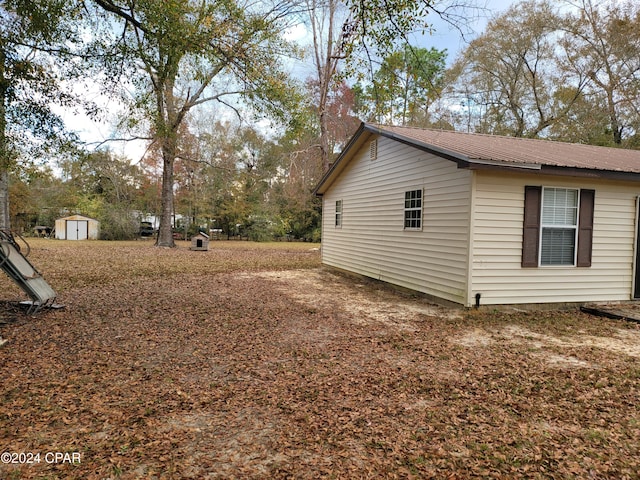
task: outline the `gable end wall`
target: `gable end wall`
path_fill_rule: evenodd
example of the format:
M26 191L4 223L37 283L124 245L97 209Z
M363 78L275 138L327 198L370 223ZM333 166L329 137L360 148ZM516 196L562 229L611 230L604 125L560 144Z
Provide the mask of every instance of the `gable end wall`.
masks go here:
M383 137L378 137L378 154L376 160L370 160L368 142L359 150L340 176L323 196L322 257L325 264L418 291L453 302L466 304L471 196L471 172L458 169L455 163ZM423 188L423 227L421 231L404 230L404 196L406 191ZM335 227L335 200L342 200L342 227Z

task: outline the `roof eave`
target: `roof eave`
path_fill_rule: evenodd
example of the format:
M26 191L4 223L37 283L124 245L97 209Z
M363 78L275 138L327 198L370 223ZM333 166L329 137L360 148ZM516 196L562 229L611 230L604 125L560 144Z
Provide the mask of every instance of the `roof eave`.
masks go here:
M466 169L478 169L493 168L522 171L523 170L540 170L542 165L523 162L507 162L496 160L480 158L476 158L447 149L439 147L411 138L387 131L373 125L366 124L365 127L369 131L394 140L451 161L455 162L459 168Z
M322 196L349 162L354 153L371 134L382 136L449 160L455 162L459 168L474 170L490 170L513 171L523 173L528 171L548 175L619 180L638 182L640 178L640 172L633 172L550 165L545 165L540 163L508 162L498 160L475 158L447 149L429 144L413 138L389 131L375 125L362 122L359 127L334 163L324 175L314 190L315 195Z
M322 196L331 184L333 180L344 168L349 161L344 159L349 157L353 148L356 144L360 143L362 135L366 132L365 125L366 125L363 121L357 130L353 135L336 160L324 174L313 192L317 196Z
M523 171L530 170L534 173L544 175L585 178L614 180L621 181L640 182L640 172L630 172L609 170L593 169L577 167L531 164L512 165L502 162L474 162L468 169L478 170L516 171L520 173L524 173Z
M569 176L585 178L592 178L625 181L636 182L640 182L640 172L632 172L616 170L609 170L593 169L573 167L567 167L543 165L540 173L550 175Z
M360 143L362 135L366 133L379 135L448 160L455 162L459 168L477 169L482 168L496 168L512 170L520 170L524 169L539 170L541 165L518 163L508 164L504 162L469 157L463 154L429 144L415 139L391 132L377 126L363 122L354 134L339 156L322 178L313 192L317 196L322 196L337 176L345 167L351 152L355 145Z
M472 162L467 156L453 151L428 144L413 138L408 137L395 133L390 132L370 124L363 124L365 129L372 133L389 138L402 143L455 162L459 168L468 168Z

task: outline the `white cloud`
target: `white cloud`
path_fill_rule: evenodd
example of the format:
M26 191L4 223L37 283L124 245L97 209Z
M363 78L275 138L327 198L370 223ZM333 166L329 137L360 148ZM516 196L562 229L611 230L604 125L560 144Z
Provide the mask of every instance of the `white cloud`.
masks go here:
M308 37L309 33L305 25L301 23L296 24L290 27L285 31L283 36L285 40L292 42L299 42Z

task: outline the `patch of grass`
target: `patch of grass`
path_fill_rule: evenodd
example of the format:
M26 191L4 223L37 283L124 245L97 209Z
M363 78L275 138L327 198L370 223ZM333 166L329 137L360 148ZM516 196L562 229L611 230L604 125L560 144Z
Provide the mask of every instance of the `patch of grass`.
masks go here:
M583 435L585 440L590 443L593 444L603 445L607 443L607 433L600 429L594 429L592 428L585 431Z

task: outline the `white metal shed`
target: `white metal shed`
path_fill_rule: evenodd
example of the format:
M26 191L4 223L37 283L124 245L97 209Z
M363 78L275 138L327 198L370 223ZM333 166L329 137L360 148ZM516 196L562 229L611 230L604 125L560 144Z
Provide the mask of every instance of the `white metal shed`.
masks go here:
M97 240L99 235L99 222L94 219L80 215L74 215L58 219L55 221L55 238L63 240Z

